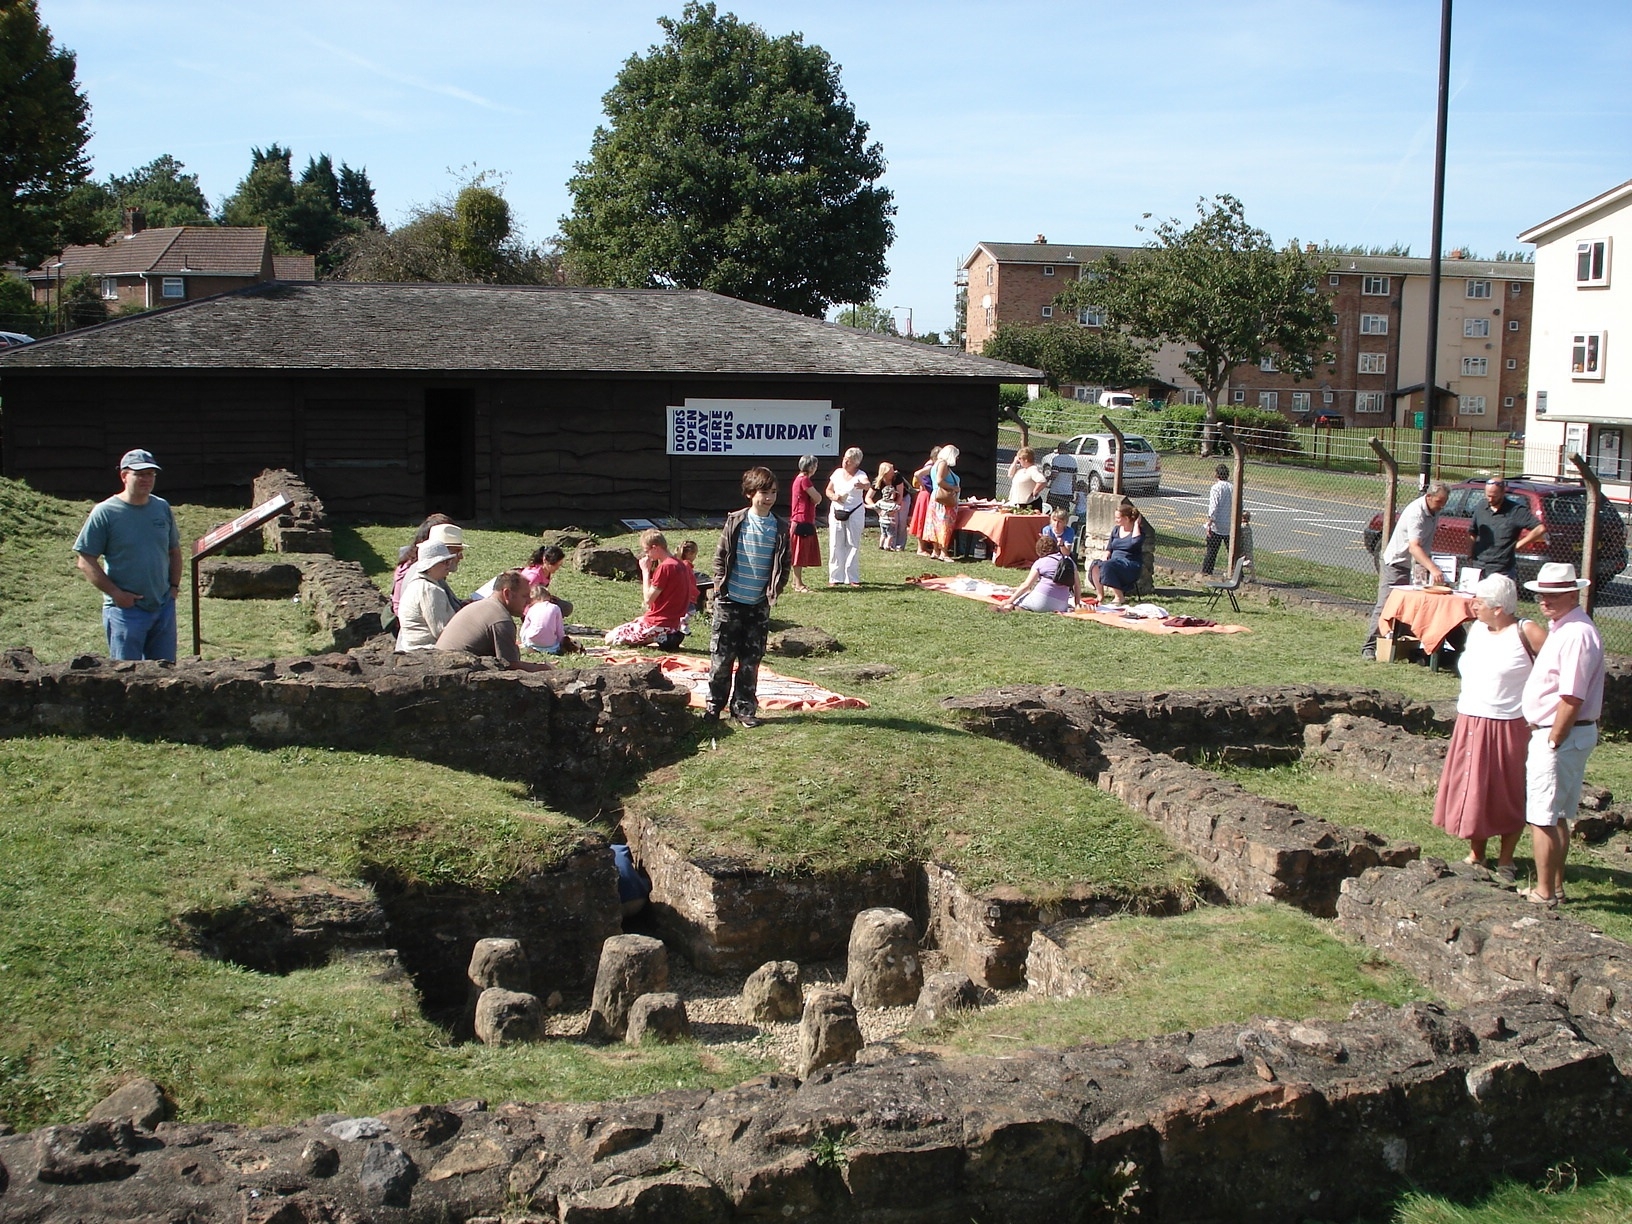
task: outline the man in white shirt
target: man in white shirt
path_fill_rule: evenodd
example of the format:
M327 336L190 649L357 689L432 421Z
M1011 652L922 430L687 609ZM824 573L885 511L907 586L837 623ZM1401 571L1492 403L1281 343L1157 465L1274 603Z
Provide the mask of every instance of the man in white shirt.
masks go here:
M1449 487L1441 481L1429 485L1424 495L1411 502L1401 514L1392 534L1379 556L1379 584L1376 602L1368 624L1368 635L1361 649L1362 657L1375 659L1378 628L1382 610L1392 587L1410 583L1413 564L1425 571L1431 584L1442 584L1444 576L1432 559L1431 553L1438 517L1449 499Z
M1215 468L1216 481L1210 488L1208 500L1205 550L1201 573L1205 575L1212 575L1215 571L1217 557L1221 547L1231 536L1233 487L1230 481L1230 469L1221 462Z

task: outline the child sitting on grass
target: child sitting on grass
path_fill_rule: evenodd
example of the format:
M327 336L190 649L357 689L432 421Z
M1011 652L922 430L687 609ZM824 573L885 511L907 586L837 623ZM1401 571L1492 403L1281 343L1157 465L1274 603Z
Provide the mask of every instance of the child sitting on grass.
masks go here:
M1052 509L1049 523L1044 526L1041 533L1041 539L1049 544L1047 555L1062 550L1074 555L1077 530L1069 524L1070 511L1064 507Z
M561 654L566 639L561 608L550 596L547 585L534 583L530 589L530 600L522 621L520 637L522 646L548 654Z
M641 534L639 567L642 577L643 614L635 620L618 626L606 633L605 642L614 647L655 646L663 650L675 650L686 636L682 623L696 587L683 564L669 552L664 534L651 528Z

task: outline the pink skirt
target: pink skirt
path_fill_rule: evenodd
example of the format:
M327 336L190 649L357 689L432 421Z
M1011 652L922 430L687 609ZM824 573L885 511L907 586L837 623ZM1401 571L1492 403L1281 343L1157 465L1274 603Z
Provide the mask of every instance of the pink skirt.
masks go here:
M1525 768L1529 735L1524 719L1499 720L1459 714L1453 733L1435 802L1433 823L1458 839L1497 837L1521 831L1524 827L1526 791Z
M799 568L822 565L822 560L818 535L792 535L790 543L790 566Z

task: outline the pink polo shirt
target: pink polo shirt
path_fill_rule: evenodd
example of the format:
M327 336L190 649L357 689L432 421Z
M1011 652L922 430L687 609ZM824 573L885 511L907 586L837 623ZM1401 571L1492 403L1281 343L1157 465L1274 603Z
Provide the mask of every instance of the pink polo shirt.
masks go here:
M1523 692L1522 707L1525 720L1535 726L1551 726L1561 696L1582 698L1577 720L1595 721L1601 715L1605 677L1604 653L1600 634L1591 618L1577 606L1551 625L1548 636L1539 651Z

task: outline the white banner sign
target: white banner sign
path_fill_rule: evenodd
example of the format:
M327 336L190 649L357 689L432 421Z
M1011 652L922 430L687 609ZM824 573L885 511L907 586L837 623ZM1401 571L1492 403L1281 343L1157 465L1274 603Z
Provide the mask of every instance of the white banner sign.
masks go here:
M669 406L667 454L683 456L796 456L806 454L831 457L839 454L840 411L833 409L829 400L687 399L684 407Z

